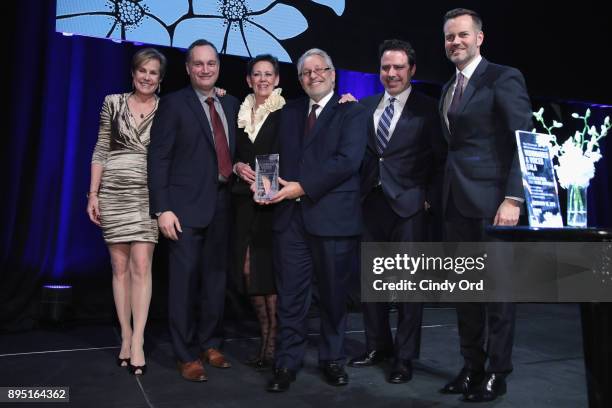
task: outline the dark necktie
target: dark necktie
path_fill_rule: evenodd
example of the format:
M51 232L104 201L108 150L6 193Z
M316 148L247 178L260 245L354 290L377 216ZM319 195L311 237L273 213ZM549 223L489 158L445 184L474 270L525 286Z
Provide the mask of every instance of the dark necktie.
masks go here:
M223 123L215 108L214 100L211 96L205 100L209 107L210 119L211 119L218 165L218 170L221 175L227 179L232 175L232 164L227 140L224 129Z
M310 112L308 116L305 131L305 135L308 136L314 127L317 118L316 114L316 110L320 107L316 104L313 104Z
M377 147L379 154L383 155L382 154L385 150L389 141L390 135L390 127L391 123L394 113L394 101L397 99L394 97L390 97L388 105L383 112L379 120L376 132L377 140Z
M457 73L457 81L455 89L451 103L448 109L448 113L454 113L457 109L460 103L462 97L464 80L464 75L461 73Z

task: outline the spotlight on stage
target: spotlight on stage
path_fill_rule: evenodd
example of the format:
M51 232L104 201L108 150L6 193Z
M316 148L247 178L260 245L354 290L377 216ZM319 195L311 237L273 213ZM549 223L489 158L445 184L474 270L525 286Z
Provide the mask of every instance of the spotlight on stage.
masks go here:
M54 325L63 325L67 319L72 315L72 286L63 284L48 284L43 286L40 307L40 316L41 322L48 323Z

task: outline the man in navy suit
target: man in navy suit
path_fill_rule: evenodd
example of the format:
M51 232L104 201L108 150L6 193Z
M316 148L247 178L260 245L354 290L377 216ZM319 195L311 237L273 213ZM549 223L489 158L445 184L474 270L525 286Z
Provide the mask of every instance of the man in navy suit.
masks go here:
M410 82L416 70L416 53L410 43L398 40L387 40L379 46L380 66L380 80L385 89L384 93L371 96L360 101L368 111L368 143L361 170L361 191L363 202L364 230L363 241L387 242L426 242L427 212L441 214L440 194L446 145L442 135L437 109L437 101L413 89ZM389 303L363 303L366 340L366 353L348 363L354 367L372 366L388 356L394 357L389 382L398 384L407 382L413 377L411 360L417 358L419 353L422 317L422 303L397 303L398 319L395 342L392 337L389 319Z
M222 339L221 325L223 316L228 252L228 234L230 219L228 180L232 172L232 159L235 143L235 130L239 101L230 95L219 97L215 95L215 84L219 75L220 63L216 48L207 40L196 40L187 50L186 69L191 81L190 86L161 98L152 126L148 157L148 179L152 215L157 215L160 232L168 239L169 263L169 319L171 339L182 377L191 381L207 381L207 376L202 363L206 362L215 367L228 368L230 364L219 351ZM191 347L193 341L198 343L200 353L194 352ZM198 322L195 321L194 307L198 308Z
M512 226L518 223L523 197L523 191L515 141L515 130L531 130L531 107L523 76L517 69L488 62L479 54L483 41L482 20L476 12L465 9L453 9L445 15L444 31L446 55L454 63L456 73L443 88L439 109L444 131L449 147L443 190L446 240L452 242L474 242L488 240L484 228L490 224ZM443 393L463 393L465 400L471 402L490 401L507 392L505 378L512 370L511 358L515 324L515 305L510 303L458 303L457 310L461 352L464 359L464 366L459 375L442 389ZM485 332L489 334L485 348Z
M338 104L339 96L334 93L335 71L330 57L323 50L311 49L302 55L297 64L299 80L308 97L288 102L283 109L279 127L280 149L280 181L283 187L271 202L277 203L273 228L275 236L274 254L277 267L278 313L279 332L274 375L266 390L273 392L287 391L302 364L307 342L307 316L310 304L313 278L317 281L321 314L320 319L319 364L327 381L334 386L348 385L348 376L343 368L345 356L343 346L347 312L346 308L351 259L355 252L362 226L359 192L359 168L366 145L366 117L364 108L356 103Z

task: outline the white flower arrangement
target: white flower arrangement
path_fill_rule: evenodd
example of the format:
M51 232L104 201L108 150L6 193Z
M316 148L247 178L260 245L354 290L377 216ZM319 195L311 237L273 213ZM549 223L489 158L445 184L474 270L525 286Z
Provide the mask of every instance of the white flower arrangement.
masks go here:
M571 186L584 187L588 187L590 179L594 176L595 169L594 164L603 157L599 149L599 141L608 134L608 130L612 127L609 116L606 116L603 123L598 131L595 125L589 126L588 120L591 114L590 109L587 109L583 117L576 113L571 114L573 118L582 120L584 124L582 131L576 131L574 136L568 138L563 144L559 145L556 136L552 134L553 129L562 128L563 124L554 120L551 126L547 126L543 118L544 108L540 108L539 112L533 112L533 115L551 137L551 152L553 156L553 160L556 160L555 168L558 180L562 188L566 189Z

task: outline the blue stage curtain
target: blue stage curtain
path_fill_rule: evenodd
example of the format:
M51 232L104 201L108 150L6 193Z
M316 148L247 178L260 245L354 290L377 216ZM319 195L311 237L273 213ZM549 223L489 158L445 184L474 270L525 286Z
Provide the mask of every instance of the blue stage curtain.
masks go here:
M10 138L5 136L5 145L2 151L4 190L1 206L4 222L0 233L2 276L0 287L0 322L18 319L20 314L27 321L36 314L35 301L41 283L59 281L73 273L86 273L101 263L108 264L106 251L97 228L87 219L85 194L89 186L89 164L96 139L99 112L105 94L129 89L129 54L125 48L108 41L78 37L68 39L55 31L55 2L22 2L16 6L17 27L23 27L14 38L14 49L6 60L12 62L12 74L7 78L10 95L4 95L10 106L8 120Z

